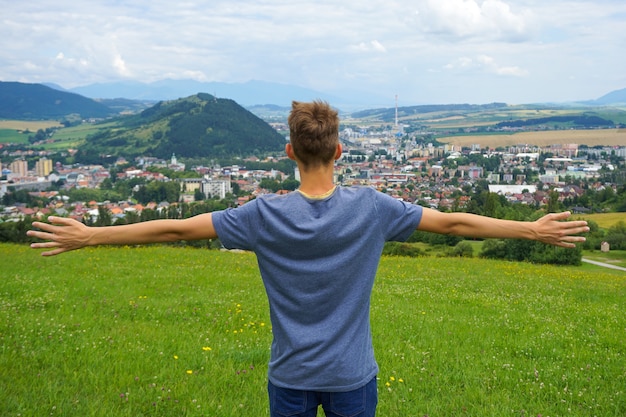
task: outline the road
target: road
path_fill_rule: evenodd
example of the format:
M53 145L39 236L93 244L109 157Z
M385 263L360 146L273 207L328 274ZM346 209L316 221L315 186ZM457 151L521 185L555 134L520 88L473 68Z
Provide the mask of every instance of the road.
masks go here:
M591 259L581 258L582 262L584 262L592 264L609 268L624 271L626 271L626 268L606 263L590 260Z

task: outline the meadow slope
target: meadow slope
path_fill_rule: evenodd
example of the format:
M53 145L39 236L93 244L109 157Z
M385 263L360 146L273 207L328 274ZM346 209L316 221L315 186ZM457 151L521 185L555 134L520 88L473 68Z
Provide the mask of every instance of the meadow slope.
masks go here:
M3 279L0 284L0 416L267 416L266 375L271 335L268 309L254 254L156 246L133 248L90 248L47 259L25 246L0 244ZM558 267L473 259L384 257L381 262L372 299L371 320L379 366L379 415L388 417L427 416L626 416L626 274L589 267Z

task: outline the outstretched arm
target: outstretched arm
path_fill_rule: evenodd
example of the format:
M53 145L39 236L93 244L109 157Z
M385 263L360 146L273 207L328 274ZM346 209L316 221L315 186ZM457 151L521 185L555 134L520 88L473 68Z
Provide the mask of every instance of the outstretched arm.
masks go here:
M564 221L570 216L570 212L554 213L548 214L533 222L514 221L498 219L466 213L442 213L432 209L424 208L421 221L417 229L423 231L469 237L484 238L510 238L536 240L548 244L570 248L575 247L575 243L584 242L586 238L575 235L589 231L586 221Z
M213 239L217 237L210 212L182 220L156 220L126 225L102 227L90 227L72 219L52 216L47 219L51 223L34 222L33 227L41 230L31 230L27 232L28 236L35 237L46 241L46 242L30 244L32 248L38 248L51 249L41 254L46 257L89 246L102 245L128 245L146 243L157 243L184 240Z

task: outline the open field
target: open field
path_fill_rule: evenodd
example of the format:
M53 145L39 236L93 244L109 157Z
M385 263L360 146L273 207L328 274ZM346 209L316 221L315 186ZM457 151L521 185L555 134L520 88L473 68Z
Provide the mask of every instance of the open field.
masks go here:
M527 119L568 115L572 113L571 109L536 109L523 107L511 106L505 108L487 109L483 109L479 111L467 111L461 110L457 111L443 110L402 117L401 120L405 122L410 121L418 121L433 128L444 129L453 129L463 127L472 127L492 125L503 121L519 119Z
M45 129L51 127L55 127L62 126L56 121L30 121L8 120L0 120L0 144L5 143L13 143L24 144L28 143L28 138L31 134L33 135L40 129Z
M44 148L48 150L65 150L76 147L85 141L86 137L99 131L104 127L109 127L113 125L113 123L95 125L86 123L61 129L59 129L53 136L53 142L44 145Z
M0 283L0 416L141 416L267 416L266 374L271 332L267 303L253 254L156 246L136 248L90 248L47 259L25 246L0 244L3 278ZM469 259L383 257L372 297L372 327L379 366L380 416L626 416L626 277L623 272L588 267L561 267Z
M546 146L554 144L575 144L591 146L601 145L608 146L626 146L626 129L597 129L595 130L564 130L533 132L523 132L507 135L503 134L495 135L474 135L446 137L436 139L441 142L461 147L465 146L467 147L473 144L480 144L481 147L487 147L492 148L524 144L540 146Z
M95 133L100 130L104 128L113 126L115 123L99 124L97 125L86 123L61 129L54 133L54 140L59 140L78 139L83 140L89 135Z
M588 220L597 223L599 227L603 229L607 229L615 225L619 222L626 222L626 213L614 212L616 213L606 213L580 214L572 215L572 220Z
M115 123L100 124L96 125L87 123L69 127L63 127L56 121L30 121L8 120L0 120L0 143L17 143L24 144L28 143L28 134L22 133L28 131L34 134L37 130L52 127L60 127L54 134L51 142L41 145L45 150L66 150L71 148L75 148L83 142L88 135L95 133L101 129L113 126Z
M28 137L29 135L20 131L9 129L0 129L0 144L14 143L19 144L23 144L28 143Z
M419 115L413 115L402 118L403 121L417 120L434 128L443 128L452 129L462 127L472 127L490 125L505 121L514 120L526 120L559 116L569 116L577 114L580 115L584 114L597 116L612 121L617 124L626 123L626 109L616 107L594 108L596 109L546 108L541 109L525 106L509 106L504 108L488 109L483 109L479 111L458 111L452 116L450 111L432 112Z
M23 131L25 130L29 130L33 133L40 129L45 129L51 127L59 127L62 125L57 121L53 120L45 121L32 121L10 120L0 120L0 129L7 129Z

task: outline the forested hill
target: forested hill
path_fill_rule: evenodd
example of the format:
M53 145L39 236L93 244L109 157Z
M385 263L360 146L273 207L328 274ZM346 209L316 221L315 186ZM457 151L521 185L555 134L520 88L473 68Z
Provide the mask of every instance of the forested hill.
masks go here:
M167 159L173 154L182 157L224 157L257 154L284 150L285 138L265 122L230 99L218 99L208 94L202 93L189 97L172 101L161 102L137 115L117 119L113 125L89 137L76 156L80 162L100 162L103 154L112 158L120 156L133 157L141 155Z
M31 84L15 82L0 82L0 118L24 120L59 119L72 115L78 115L83 118L103 118L111 115L115 112L108 107L91 99L72 93L60 91L41 84Z

